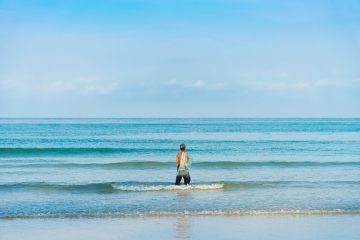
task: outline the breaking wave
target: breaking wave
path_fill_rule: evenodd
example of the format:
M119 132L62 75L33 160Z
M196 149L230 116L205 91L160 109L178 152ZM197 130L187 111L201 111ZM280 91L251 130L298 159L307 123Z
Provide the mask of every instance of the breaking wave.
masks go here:
M88 192L103 193L130 192L166 191L180 191L184 190L187 191L210 190L235 190L259 188L270 188L315 186L326 185L332 186L337 185L351 185L354 187L360 187L360 181L325 181L321 182L301 181L226 181L222 182L212 182L196 183L189 185L181 185L177 186L172 183L166 182L108 182L94 183L76 184L56 183L36 182L14 183L0 184L0 191L14 191L18 190L22 191L26 190L31 191L70 191L76 193L84 193Z

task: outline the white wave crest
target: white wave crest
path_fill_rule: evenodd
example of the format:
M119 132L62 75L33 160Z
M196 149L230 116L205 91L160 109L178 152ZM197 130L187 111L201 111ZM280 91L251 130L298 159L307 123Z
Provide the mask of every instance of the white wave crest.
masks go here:
M204 184L184 185L120 185L112 184L113 188L123 191L169 191L198 190L211 190L222 189L225 185L221 183L215 183L213 184Z

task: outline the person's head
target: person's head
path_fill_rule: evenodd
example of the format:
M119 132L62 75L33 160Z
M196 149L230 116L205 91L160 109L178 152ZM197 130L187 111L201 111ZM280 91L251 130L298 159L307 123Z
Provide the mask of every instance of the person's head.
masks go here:
M181 151L185 151L186 147L185 144L180 144L180 149Z

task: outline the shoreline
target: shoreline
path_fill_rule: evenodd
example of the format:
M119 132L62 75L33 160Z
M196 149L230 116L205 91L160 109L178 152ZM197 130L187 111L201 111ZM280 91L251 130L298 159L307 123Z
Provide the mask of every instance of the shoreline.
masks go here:
M127 212L95 213L73 213L51 214L47 213L34 215L0 216L0 220L35 219L107 219L126 218L149 217L149 218L156 217L162 218L171 217L180 217L184 216L189 217L253 217L268 217L266 216L272 217L281 216L285 217L298 216L348 216L360 216L360 209L345 210L343 209L334 209L330 210L322 209L288 209L286 210L224 210L185 211L159 211L137 212Z

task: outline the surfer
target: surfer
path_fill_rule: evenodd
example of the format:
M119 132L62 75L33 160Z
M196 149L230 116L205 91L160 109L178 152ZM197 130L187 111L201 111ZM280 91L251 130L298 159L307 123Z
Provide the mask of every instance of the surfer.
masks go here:
M190 162L189 163L190 158L188 153L185 151L186 149L185 143L180 145L180 150L177 154L176 159L177 173L175 185L180 185L181 179L184 178L185 185L191 184L190 183L191 179L188 167Z

